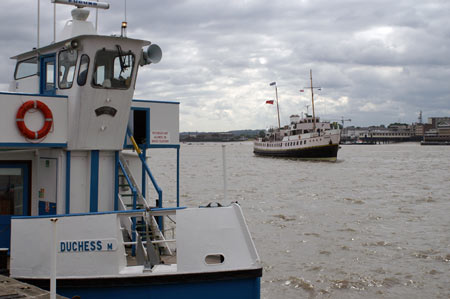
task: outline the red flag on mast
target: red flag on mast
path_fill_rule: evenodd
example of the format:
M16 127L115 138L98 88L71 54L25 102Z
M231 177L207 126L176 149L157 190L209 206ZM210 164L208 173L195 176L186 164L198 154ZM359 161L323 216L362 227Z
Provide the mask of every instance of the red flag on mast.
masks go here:
M274 100L268 100L267 99L266 104L274 104Z

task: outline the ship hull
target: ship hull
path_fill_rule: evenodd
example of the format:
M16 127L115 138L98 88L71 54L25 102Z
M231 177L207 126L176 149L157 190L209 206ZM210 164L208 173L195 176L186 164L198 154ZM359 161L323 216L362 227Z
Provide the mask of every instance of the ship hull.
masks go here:
M326 145L322 145L300 148L273 149L268 148L266 149L254 148L254 154L259 156L282 157L289 157L302 159L313 160L321 160L336 161L337 157L339 146L338 144L330 144Z
M226 299L230 298L241 299L260 299L260 278L262 275L262 269L260 269L204 273L169 275L130 277L63 279L57 279L57 293L63 296L70 298L74 296L79 296L84 299L105 298L164 298L169 299L184 298L188 299L193 298L205 298ZM19 279L22 281L49 290L49 279Z

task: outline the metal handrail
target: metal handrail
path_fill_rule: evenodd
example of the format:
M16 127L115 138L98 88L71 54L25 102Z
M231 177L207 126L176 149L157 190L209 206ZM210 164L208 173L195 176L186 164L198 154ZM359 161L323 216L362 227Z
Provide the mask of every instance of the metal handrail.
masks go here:
M118 162L123 174L124 174L124 176L126 180L132 191L132 193L136 193L137 192L136 189L131 181L131 180L128 175L124 167L123 163L119 160Z
M132 192L133 198L133 210L136 210L137 206L137 191L135 187L132 183L131 180L128 175L124 168L124 166L120 160L118 162L124 176ZM136 228L136 217L131 217L132 225L131 229L132 231L131 237L133 242L136 242L137 235ZM134 244L132 247L132 254L134 257L136 249Z
M138 146L134 138L131 133L130 129L128 127L127 130L127 135L130 139L134 148L136 151L144 167L145 171L148 175L149 176L154 187L158 194L158 205L161 209L162 205L162 190L157 183L147 164L145 160L145 158L142 152Z

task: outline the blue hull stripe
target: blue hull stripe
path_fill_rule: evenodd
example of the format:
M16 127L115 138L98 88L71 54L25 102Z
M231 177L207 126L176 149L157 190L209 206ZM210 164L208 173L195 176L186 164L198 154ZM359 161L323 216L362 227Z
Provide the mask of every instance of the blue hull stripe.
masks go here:
M187 274L185 282L181 283L142 284L124 283L111 279L107 282L103 281L99 283L94 279L90 280L94 285L86 286L76 286L71 284L65 285L60 286L62 281L58 279L57 294L70 298L77 295L84 299L92 299L105 298L112 299L135 298L149 299L152 298L177 299L181 298L186 299L201 299L205 298L222 299L260 299L260 277L246 278L240 278L224 280L197 281L191 282ZM29 279L24 281L33 284Z
M71 161L71 153L72 152L68 151L66 153L66 188L65 192L66 194L65 213L68 214L70 213L70 181Z

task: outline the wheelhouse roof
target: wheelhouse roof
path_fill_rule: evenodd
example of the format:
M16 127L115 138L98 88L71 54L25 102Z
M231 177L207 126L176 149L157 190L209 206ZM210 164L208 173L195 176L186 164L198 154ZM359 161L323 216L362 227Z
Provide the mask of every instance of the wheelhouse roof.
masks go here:
M124 37L116 36L94 35L80 35L67 39L42 47L38 49L34 48L33 50L19 54L9 58L11 59L15 59L19 60L37 55L41 53L45 53L52 49L59 49L65 46L66 43L73 40L80 40L94 37L97 39L105 39L112 40L110 39L121 41L127 40L134 41L138 41L142 42L142 46L146 46L151 44L151 42L146 40L135 39Z

